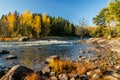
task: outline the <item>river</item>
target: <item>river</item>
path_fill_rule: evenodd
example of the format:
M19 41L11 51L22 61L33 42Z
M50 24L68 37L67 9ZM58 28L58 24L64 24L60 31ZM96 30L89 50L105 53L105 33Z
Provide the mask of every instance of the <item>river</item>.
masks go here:
M88 46L90 45L80 43L79 39L77 38L73 38L71 39L58 39L42 40L31 41L23 42L0 42L0 50L6 50L10 51L10 54L6 54L4 55L0 55L0 66L4 66L11 67L18 64L20 65L24 65L31 68L35 69L39 68L36 66L39 66L41 62L45 60L48 57L52 55L57 55L64 59L71 60L75 60L77 61L79 55L86 56L87 56L86 54L82 54L81 51L86 51L87 53L88 49ZM17 59L9 60L5 60L6 56L10 55L11 54L13 55L15 55L19 58Z

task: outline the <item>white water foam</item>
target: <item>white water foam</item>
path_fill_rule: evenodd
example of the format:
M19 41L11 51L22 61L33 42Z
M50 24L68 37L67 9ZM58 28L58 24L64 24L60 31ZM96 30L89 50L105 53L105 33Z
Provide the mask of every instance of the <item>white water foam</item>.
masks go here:
M34 41L20 42L0 42L0 48L10 48L14 47L12 48L16 47L14 48L23 47L27 47L34 46L45 45L58 44L67 44L72 45L74 43L78 42L78 40L37 40L39 41Z

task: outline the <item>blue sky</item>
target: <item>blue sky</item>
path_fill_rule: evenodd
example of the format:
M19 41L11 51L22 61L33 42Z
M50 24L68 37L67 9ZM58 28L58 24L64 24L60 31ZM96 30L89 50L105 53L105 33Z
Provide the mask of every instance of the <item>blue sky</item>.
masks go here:
M43 14L45 12L50 15L55 17L60 16L66 19L75 24L79 24L79 20L83 18L85 18L91 26L93 25L92 20L92 18L96 16L102 8L104 8L107 4L108 0L1 0L0 3L0 16L3 16L1 15L6 14L10 12L14 12L16 10L20 13L22 13L26 10L30 10L31 13L41 13Z

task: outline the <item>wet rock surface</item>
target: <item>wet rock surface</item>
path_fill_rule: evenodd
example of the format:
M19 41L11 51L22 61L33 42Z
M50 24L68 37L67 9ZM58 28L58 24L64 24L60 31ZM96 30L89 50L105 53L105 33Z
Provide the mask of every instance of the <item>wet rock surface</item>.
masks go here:
M24 66L17 65L15 66L3 76L0 80L20 80L24 79L27 75L34 72L34 71Z
M27 37L22 37L17 40L19 41L27 41L31 38Z
M17 59L18 57L14 55L9 55L4 59L8 60L13 59Z
M0 50L0 54L9 54L10 52L6 50L2 50L1 52Z

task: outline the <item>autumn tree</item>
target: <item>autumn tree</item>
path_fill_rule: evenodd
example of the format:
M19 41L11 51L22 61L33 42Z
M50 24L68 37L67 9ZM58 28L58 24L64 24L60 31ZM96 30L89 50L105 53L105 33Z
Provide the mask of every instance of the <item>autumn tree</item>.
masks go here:
M21 31L24 36L27 36L31 34L31 32L32 26L31 28L32 24L32 13L31 15L30 11L26 10L23 14L21 14L19 18L20 20L20 26L22 31Z
M41 20L40 16L36 15L33 20L33 22L32 26L35 32L36 32L37 38L41 37L40 36L41 30Z
M14 14L10 13L9 13L7 17L8 23L8 30L12 38L13 36L14 38L14 31L15 23L16 19Z
M110 3L108 7L110 11L114 21L117 27L118 36L120 36L120 13L119 15L120 11L120 1L116 2L114 2Z
M0 31L1 37L5 38L8 37L9 37L8 30L8 21L6 16L4 15L3 15L0 21Z
M50 18L46 16L48 15L45 13L44 12L42 19L42 25L43 23L42 28L42 33L45 37L46 36L49 34L50 30L49 27L50 29Z

